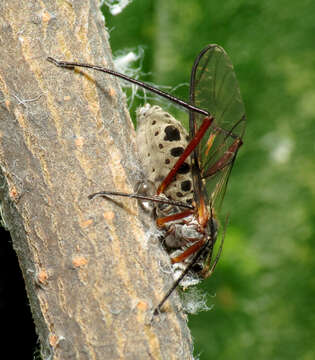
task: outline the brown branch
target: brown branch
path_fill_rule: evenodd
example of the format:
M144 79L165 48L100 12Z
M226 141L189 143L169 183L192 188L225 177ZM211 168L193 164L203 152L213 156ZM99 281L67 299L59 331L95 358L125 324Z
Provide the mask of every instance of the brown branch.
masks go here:
M3 217L11 233L13 244L18 256L44 358L63 359L191 359L191 341L184 317L178 311L178 300L175 294L165 307L166 312L150 322L151 312L171 283L170 276L162 272L160 262L165 266L169 260L160 249L157 239L148 239L147 230L154 221L143 213L135 199L101 200L88 201L88 194L103 190L132 192L137 181L141 180L141 173L136 156L134 132L117 79L90 71L75 71L58 68L46 61L47 56L87 62L112 67L111 55L103 20L96 1L11 1L0 4L1 22L0 95L0 195Z

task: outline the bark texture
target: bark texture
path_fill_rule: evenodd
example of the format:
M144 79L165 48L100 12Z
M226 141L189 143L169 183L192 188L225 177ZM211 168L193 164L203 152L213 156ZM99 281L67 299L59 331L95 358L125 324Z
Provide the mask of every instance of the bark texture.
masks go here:
M150 322L152 309L159 301L173 280L160 269L169 263L157 240L148 230L154 224L149 216L143 213L135 200L117 199L111 202L99 198L89 202L88 195L99 190L117 190L132 193L137 181L142 179L141 170L137 161L133 127L126 109L125 100L117 79L98 73L85 70L76 71L58 68L46 61L47 56L68 60L74 60L112 67L111 56L103 19L96 0L78 1L23 1L12 0L0 2L0 196L3 219L10 232L23 274L34 320L40 341L43 359L191 359L191 341L185 318L178 310L177 295L165 305L165 313Z

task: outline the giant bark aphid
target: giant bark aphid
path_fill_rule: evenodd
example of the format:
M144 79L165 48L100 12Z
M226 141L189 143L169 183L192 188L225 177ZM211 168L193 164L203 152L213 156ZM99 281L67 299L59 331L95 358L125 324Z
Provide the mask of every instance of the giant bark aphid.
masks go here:
M156 220L157 226L164 230L163 244L170 255L172 264L185 264L180 275L155 309L154 314L158 313L166 300L186 275L192 274L200 278L208 278L214 270L222 249L223 239L217 254L213 260L213 249L217 237L218 225L216 218L224 196L229 176L239 148L242 144L242 138L245 127L245 111L236 77L230 60L223 48L217 45L210 44L201 51L195 60L192 70L190 84L190 103L185 102L149 85L111 70L89 64L59 61L52 58L47 59L60 67L72 68L76 66L89 68L104 72L136 84L189 110L189 135L178 121L159 107L147 105L138 110L137 140L144 170L155 191L151 195L135 194L127 194L116 192L104 191L90 195L89 199L98 196L126 196L152 202L155 206Z

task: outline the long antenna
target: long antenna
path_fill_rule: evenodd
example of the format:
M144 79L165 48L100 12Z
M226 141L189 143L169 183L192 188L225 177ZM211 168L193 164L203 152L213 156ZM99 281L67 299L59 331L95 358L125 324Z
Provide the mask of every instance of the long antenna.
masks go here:
M150 91L151 92L163 97L191 111L193 111L206 116L210 115L208 111L199 108L189 104L188 103L152 86L138 80L129 77L121 73L99 66L85 63L73 62L60 61L55 59L51 57L48 57L47 60L52 63L59 67L74 69L74 67L81 67L88 68L103 72L120 78L127 81L135 84Z
M162 196L156 195L151 196L147 195L135 194L131 194L119 192L109 191L102 191L100 192L94 193L88 196L88 199L91 200L97 197L118 196L119 196L138 199L139 200L155 202L165 204L181 207L186 208L193 210L194 210L194 206L188 204L183 202L179 201L172 200Z

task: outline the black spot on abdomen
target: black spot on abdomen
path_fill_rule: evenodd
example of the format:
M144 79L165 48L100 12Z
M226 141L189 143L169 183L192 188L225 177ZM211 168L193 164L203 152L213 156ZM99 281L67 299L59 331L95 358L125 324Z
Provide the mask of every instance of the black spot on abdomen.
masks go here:
M170 152L172 156L177 157L178 157L184 152L184 148L182 147L175 147L173 148L172 148Z
M190 170L190 166L189 164L184 162L180 167L178 170L178 173L181 174L187 174Z
M179 130L175 127L171 125L170 125L166 127L164 131L165 131L165 135L164 140L167 141L177 141L181 139Z
M192 185L190 180L186 180L186 181L181 182L181 190L186 192L190 190L191 189L191 185Z

